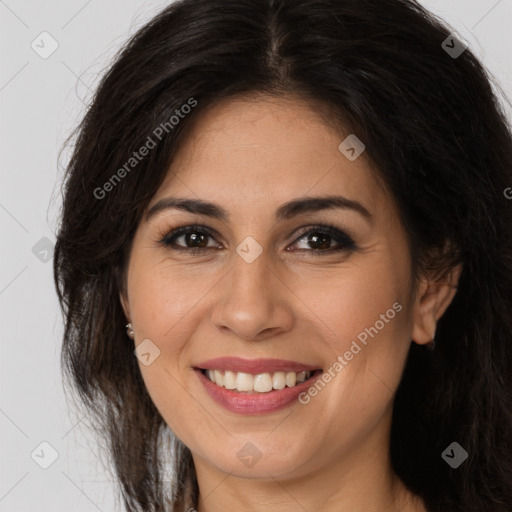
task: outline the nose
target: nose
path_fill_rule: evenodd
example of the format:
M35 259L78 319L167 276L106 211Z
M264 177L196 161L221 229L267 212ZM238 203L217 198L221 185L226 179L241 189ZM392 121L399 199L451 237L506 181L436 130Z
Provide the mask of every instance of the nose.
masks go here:
M232 268L224 277L219 284L218 293L212 314L212 320L219 329L237 338L249 341L262 341L286 332L292 328L294 320L291 301L293 293L287 285L277 273L269 264L269 259L264 252L250 264L237 254L234 257L234 263Z

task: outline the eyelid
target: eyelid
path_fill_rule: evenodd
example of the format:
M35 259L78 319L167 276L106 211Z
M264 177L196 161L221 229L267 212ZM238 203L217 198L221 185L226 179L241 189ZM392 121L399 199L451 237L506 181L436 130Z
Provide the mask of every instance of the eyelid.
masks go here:
M324 233L329 234L334 237L351 239L350 235L343 229L333 224L329 223L321 222L313 224L299 228L293 235L295 239L295 241L305 235L312 231L317 230Z

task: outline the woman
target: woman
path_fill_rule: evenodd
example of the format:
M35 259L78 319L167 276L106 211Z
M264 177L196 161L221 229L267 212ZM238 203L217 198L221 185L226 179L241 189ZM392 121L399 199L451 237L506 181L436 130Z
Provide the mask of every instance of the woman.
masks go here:
M104 78L80 127L66 177L62 222L56 245L55 280L65 316L63 367L107 440L127 510L160 511L276 510L371 511L512 511L511 378L512 340L512 204L506 192L512 184L512 137L486 71L451 31L414 1L396 0L182 0L167 7L130 40ZM172 461L172 484L163 480Z

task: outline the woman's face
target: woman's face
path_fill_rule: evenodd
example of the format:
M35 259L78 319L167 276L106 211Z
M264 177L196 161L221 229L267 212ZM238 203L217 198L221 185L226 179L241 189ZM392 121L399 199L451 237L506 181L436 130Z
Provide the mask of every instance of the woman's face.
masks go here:
M364 153L352 162L338 147L346 137L326 125L314 110L297 100L244 98L220 103L199 119L150 205L136 232L127 269L127 293L121 297L126 315L133 325L136 346L141 344L140 370L152 400L174 433L192 450L198 472L206 468L245 477L285 478L309 474L323 467L352 462L387 451L393 397L400 380L411 339L424 344L432 335L422 323L411 277L411 262L406 236L393 201L371 173ZM190 208L172 206L172 201L188 199L198 203ZM201 370L212 369L220 384L210 382ZM190 226L189 233L169 235L173 229ZM331 232L321 225L332 225Z

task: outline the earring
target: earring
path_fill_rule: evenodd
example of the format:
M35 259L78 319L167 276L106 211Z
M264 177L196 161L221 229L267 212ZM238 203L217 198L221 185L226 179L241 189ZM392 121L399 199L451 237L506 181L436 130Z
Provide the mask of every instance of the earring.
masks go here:
M134 339L134 333L131 322L126 325L126 331L129 338Z

